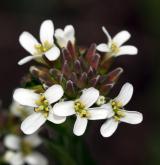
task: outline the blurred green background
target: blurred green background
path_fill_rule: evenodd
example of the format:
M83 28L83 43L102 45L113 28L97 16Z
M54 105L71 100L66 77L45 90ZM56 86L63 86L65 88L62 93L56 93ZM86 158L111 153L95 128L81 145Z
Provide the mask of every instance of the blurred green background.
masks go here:
M39 27L41 22L46 19L52 19L56 28L63 27L67 24L72 24L75 28L77 41L79 45L90 47L88 46L93 42L97 43L105 42L106 38L101 29L102 24L109 30L109 32L113 35L122 30L128 30L133 35L129 43L135 45L139 48L139 52L138 56L125 56L117 58L112 68L118 67L122 67L125 71L116 86L112 92L112 95L116 95L123 84L127 81L131 82L135 88L135 92L132 100L126 109L137 110L144 114L144 122L139 125L133 126L125 124L121 125L115 135L107 139L102 138L99 133L99 125L93 123L93 127L87 134L86 142L93 158L98 165L160 165L160 118L159 120L160 110L159 100L160 96L160 0L84 0L22 0L1 0L0 3L0 63L0 99L2 99L4 107L7 107L11 101L12 97L12 92L19 84L20 79L27 71L30 64L20 67L17 65L17 61L26 55L26 52L20 46L18 42L18 38L21 32L25 30L29 31L36 36L38 36Z

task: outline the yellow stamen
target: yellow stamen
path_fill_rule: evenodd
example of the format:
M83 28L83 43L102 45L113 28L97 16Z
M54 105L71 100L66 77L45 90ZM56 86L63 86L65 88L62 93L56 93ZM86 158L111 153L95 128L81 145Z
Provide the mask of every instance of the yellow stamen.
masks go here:
M53 47L53 45L52 45L47 41L46 40L43 44L39 44L35 45L36 53L34 54L40 54L44 53Z
M116 121L120 121L121 118L125 116L125 114L122 110L123 106L122 108L122 103L118 102L116 102L112 100L111 102L112 108L115 114L114 113L114 118Z
M88 118L90 115L88 111L88 110L83 103L79 101L75 101L74 106L74 107L76 114L83 118Z
M24 156L29 155L32 151L32 147L30 143L24 140L22 140L20 147L21 145L21 151Z
M116 54L118 54L120 50L119 46L115 43L113 42L111 45L111 53Z
M49 109L49 104L48 99L47 101L45 97L42 93L40 97L37 101L36 99L36 102L35 102L38 107L37 107L33 110L36 112L40 112L46 117L48 117L49 111L50 107Z

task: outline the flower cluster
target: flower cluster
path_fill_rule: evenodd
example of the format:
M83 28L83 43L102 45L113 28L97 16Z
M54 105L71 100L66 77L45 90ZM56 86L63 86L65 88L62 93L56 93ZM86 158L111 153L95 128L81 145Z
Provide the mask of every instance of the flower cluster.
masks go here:
M26 163L30 165L36 165L40 164L42 165L46 165L48 164L48 160L41 154L39 152L33 151L34 148L39 146L42 142L41 138L36 134L24 137L23 138L19 136L12 134L10 134L5 137L4 142L5 147L8 148L8 152L7 150L4 156L5 163L6 162L12 165L22 165Z
M66 121L69 116L76 116L76 120L74 125L73 132L76 136L81 136L85 131L89 120L106 120L100 129L100 131L103 137L108 137L112 135L117 128L119 123L124 122L132 124L137 124L142 122L143 118L142 114L136 111L127 111L123 108L131 99L133 92L133 86L129 83L124 84L117 97L113 99L109 98L108 94L116 82L123 71L123 68L117 68L112 71L109 71L110 66L114 58L121 55L135 55L139 52L136 47L128 45L122 46L130 37L129 31L122 31L112 38L103 26L102 29L108 39L108 43L103 43L98 45L92 44L89 49L78 47L76 42L74 26L68 25L63 29L56 29L54 33L54 26L52 20L46 20L41 24L40 31L40 43L28 32L23 32L20 36L19 41L23 48L25 48L31 55L24 58L17 63L21 65L34 59L39 64L30 67L30 73L22 79L23 88L16 89L13 95L15 101L24 106L29 106L34 111L21 123L21 129L24 133L29 135L35 133L47 120L55 124L60 124Z
M41 132L39 132L28 136L24 136L20 130L19 127L20 124L24 119L25 118L33 113L33 107L23 106L14 101L13 102L10 106L7 112L7 108L0 116L0 143L1 147L0 154L0 164L21 165L25 164L32 165L48 165L49 163L46 156L45 156L39 151L39 147L42 147L43 141L39 133Z

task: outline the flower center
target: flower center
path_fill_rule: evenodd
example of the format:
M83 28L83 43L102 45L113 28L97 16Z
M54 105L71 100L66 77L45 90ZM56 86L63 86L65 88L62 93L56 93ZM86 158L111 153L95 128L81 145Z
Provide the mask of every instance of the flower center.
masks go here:
M111 53L116 54L120 51L120 50L119 46L115 43L113 42L111 45Z
M114 118L117 122L118 121L123 117L125 116L124 112L122 110L122 104L120 102L116 102L112 100L111 102L112 108L115 114L114 113Z
M43 44L39 44L35 45L35 48L37 52L36 53L36 54L40 54L44 53L53 47L53 45L52 45L47 41L46 40Z
M37 107L33 110L36 112L40 112L46 117L48 117L50 107L49 106L49 102L48 101L42 93L40 97L37 101L36 99L36 102L35 102L38 107Z
M82 118L86 118L89 117L90 114L89 114L88 110L83 103L79 101L75 101L74 106L75 111L77 115L78 115Z
M24 140L23 139L20 145L22 154L25 156L30 154L32 151L32 147L30 143Z

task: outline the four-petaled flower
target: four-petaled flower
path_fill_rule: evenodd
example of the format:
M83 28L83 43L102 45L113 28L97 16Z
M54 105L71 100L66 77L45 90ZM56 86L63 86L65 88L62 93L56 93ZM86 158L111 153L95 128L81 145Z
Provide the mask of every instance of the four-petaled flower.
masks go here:
M108 39L108 43L106 44L107 43L102 43L97 46L97 50L101 52L104 52L109 53L109 56L114 56L116 57L122 55L136 55L138 52L137 48L134 46L128 45L122 46L122 44L123 44L127 41L128 41L131 35L130 34L128 31L122 31L118 33L119 34L115 35L116 36L112 38L114 39L112 39L108 32L105 28L106 27L102 27L103 32L104 32Z
M103 108L100 107L90 108L96 102L99 97L99 91L96 89L92 87L91 88L85 89L84 89L80 98L74 101L68 101L62 102L55 104L53 108L54 112L57 116L69 116L75 114L76 114L77 118L75 123L73 131L75 135L80 136L85 132L87 126L88 120L98 120L105 119L107 116L107 111Z
M73 26L72 25L69 25L65 26L64 30L60 29L57 29L55 32L55 37L59 46L62 48L65 47L67 47L67 45L69 41L74 45L75 41L75 31Z
M100 131L103 137L109 137L115 132L117 128L119 123L122 122L128 123L131 124L138 124L142 122L143 118L142 114L136 111L127 111L122 108L130 101L130 100L132 96L133 92L133 86L129 83L125 83L122 88L118 96L112 100L108 103L101 106L102 108L106 109L106 110L108 114L107 118L109 118L101 127Z
M22 105L34 107L34 110L35 112L29 116L22 122L21 126L21 130L26 134L31 134L35 132L37 130L48 120L56 124L59 124L64 122L66 118L67 117L60 117L55 115L52 108L51 104L52 104L60 100L63 95L64 92L61 86L59 85L54 85L50 87L43 93L39 94L38 94L31 90L27 89L20 88L15 90L13 97L15 101L16 101Z
M16 135L10 134L6 136L4 140L4 145L10 150L6 151L6 152L4 156L4 160L8 163L12 165L22 165L26 163L29 165L46 165L48 164L48 160L41 154L38 152L33 151L33 149L39 146L42 142L42 141L40 138L37 134L29 135L31 136L20 137Z
M20 65L22 65L34 59L42 58L42 55L45 55L48 60L52 61L56 60L59 56L60 55L60 51L58 47L54 44L53 35L54 37L54 26L52 21L50 20L46 20L41 24L40 31L40 39L41 43L40 43L28 32L24 32L20 35L19 40L19 41L23 48L27 50L31 55L28 56L22 59L17 63Z

